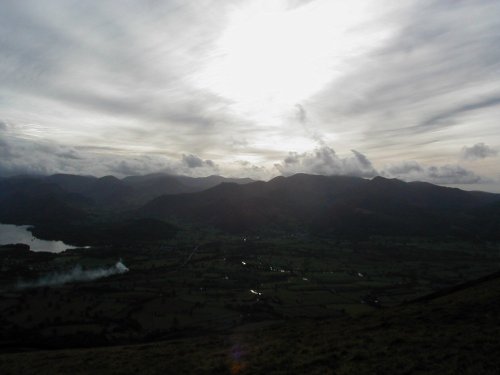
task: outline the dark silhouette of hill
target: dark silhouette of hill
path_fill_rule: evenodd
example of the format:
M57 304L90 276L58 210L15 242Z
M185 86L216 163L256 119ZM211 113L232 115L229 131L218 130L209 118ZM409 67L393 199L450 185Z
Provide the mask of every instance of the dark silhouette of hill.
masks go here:
M124 178L122 181L126 184L136 189L137 194L136 199L144 204L148 201L156 197L167 194L173 194L192 193L202 191L213 187L221 183L229 182L233 183L242 184L253 182L253 180L246 178L227 178L219 176L212 176L196 178L192 177L184 176L169 175L168 174L152 174L141 176L132 176Z
M93 200L97 205L101 207L120 208L125 206L135 198L136 191L125 183L114 176L106 176L98 179L83 192L81 194Z
M184 193L193 192L197 191L182 183L177 176L173 176L164 174L150 174L143 176L130 176L123 179L123 182L141 192L141 198L146 199L159 196L166 194L177 194Z
M46 178L46 180L56 184L66 191L79 194L91 200L95 206L103 208L113 209L126 207L136 200L138 193L136 189L125 182L113 176L106 176L99 178L91 176L85 176L61 174L56 174Z
M141 214L147 216L178 219L193 222L201 223L232 232L256 231L264 229L289 230L295 230L301 226L305 227L323 208L325 204L332 203L335 193L340 194L365 182L361 179L337 176L335 177L296 175L289 178L278 177L268 182L259 182L243 185L224 183L212 188L196 194L183 194L175 196L164 196L152 201L140 210Z
M370 180L356 177L299 174L289 177L277 177L267 182L244 179L228 179L218 176L198 178L160 174L143 176L132 176L120 180L112 176L97 178L90 176L56 175L45 177L22 176L0 180L0 220L5 223L26 224L68 223L80 224L86 221L114 222L134 217L151 218L188 224L196 224L238 234L269 232L307 233L333 235L364 236L375 234L386 235L453 235L471 238L500 238L500 194L471 192L420 182L404 182L399 180L376 177Z
M473 236L484 221L484 211L492 218L499 213L496 203L500 201L500 195L466 191L419 182L407 183L399 180L377 177L371 180L344 176L325 176L298 174L290 177L277 177L268 182L258 182L242 185L224 183L205 191L193 194L167 195L153 200L138 211L141 216L198 223L211 226L224 231L242 233L276 230L363 236L373 234L410 235L450 235ZM497 223L490 223L490 229L480 231L484 236L497 236L499 227Z
M0 179L0 202L5 201L17 200L19 210L23 204L23 199L27 203L29 197L34 198L44 195L40 189L46 192L51 189L51 200L53 204L60 204L71 199L80 200L80 203L90 209L123 210L144 204L150 200L165 194L174 194L198 192L216 185L222 182L233 182L242 184L254 181L249 179L232 179L219 176L213 176L198 178L160 174L153 174L142 176L131 176L120 180L113 176L97 177L65 174L56 174L49 176L20 176ZM24 204L23 210L27 210L34 204L30 199L29 204ZM13 198L17 194L23 194L22 197Z
M121 180L113 176L100 177L57 174L50 176L20 176L0 179L0 222L6 223L35 225L34 231L39 238L62 240L73 244L116 243L126 241L169 239L177 230L161 220L138 220L125 212L165 193L173 194L199 191L223 181L234 181L245 184L249 179L228 179L217 176L202 178L193 178L160 174L128 177Z
M90 245L127 245L145 242L152 242L171 239L178 232L178 228L161 220L146 218L133 219L118 217L105 220L95 221L89 220L82 222L67 222L56 225L49 223L40 223L32 229L32 233L38 238L45 239L57 239L73 245L85 246Z
M201 191L218 185L222 183L226 183L247 184L255 181L249 178L226 178L221 176L215 175L211 175L209 176L200 178L196 178L187 176L176 176L178 181L179 181L186 186L196 189L196 191Z
M38 178L22 177L0 181L0 222L15 224L27 224L36 226L31 231L39 238L61 240L76 245L113 244L170 239L177 232L177 228L160 220L152 219L139 219L129 218L117 212L101 211L97 210L96 200L112 200L117 205L130 191L130 187L122 185L121 181L113 177L98 179L89 177L79 178L57 176L53 178ZM72 184L79 181L82 185L74 184L74 190L80 189L85 190L85 195L67 191L52 181L62 179L64 183ZM89 197L94 192L93 199Z
M0 180L0 220L7 223L22 224L55 223L69 221L84 221L87 217L87 209L91 202L90 200L79 194L69 192L57 185L43 180L39 178L23 177Z
M196 178L192 177L169 175L160 173L141 176L131 176L120 179L113 176L106 176L99 178L91 176L85 176L66 174L57 174L45 177L41 176L23 176L7 178L0 180L0 197L19 191L29 192L37 189L40 183L52 184L61 188L64 192L78 194L89 200L89 205L93 205L98 208L115 209L122 209L144 204L150 200L165 194L176 194L198 192L215 186L223 182L231 182L242 184L254 181L250 179L235 179L218 176L212 176Z
M45 178L45 181L53 183L59 186L65 190L71 192L79 193L83 193L91 187L98 179L93 176L85 176L66 174L55 174Z

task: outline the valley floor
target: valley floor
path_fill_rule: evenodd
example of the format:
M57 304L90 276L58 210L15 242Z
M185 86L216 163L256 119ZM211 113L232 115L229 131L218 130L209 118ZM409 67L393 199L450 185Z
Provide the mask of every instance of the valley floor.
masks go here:
M0 355L0 366L3 374L250 374L475 374L497 374L500 367L500 318L500 279L496 278L428 301L379 310L352 318L322 319L297 319L281 324L248 330L235 330L231 333L137 345L104 348L26 352Z
M365 241L330 240L295 236L291 238L201 238L137 246L71 250L61 254L33 253L21 247L0 248L0 325L0 374L358 374L497 374L500 367L500 279L497 274L500 257L497 244L460 242L455 240L376 238ZM112 264L122 257L130 272L93 281L34 288L20 288L19 280L43 280L44 276L63 272L79 264L86 270Z

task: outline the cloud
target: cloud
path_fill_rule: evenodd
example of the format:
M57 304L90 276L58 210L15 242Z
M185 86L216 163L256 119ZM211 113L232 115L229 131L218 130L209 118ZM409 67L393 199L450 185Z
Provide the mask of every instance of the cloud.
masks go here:
M0 176L9 176L23 174L48 175L58 173L80 174L100 176L112 174L119 177L161 172L172 174L179 174L191 176L203 176L218 173L218 166L211 160L204 160L192 154L184 155L178 159L159 154L138 154L122 149L67 146L45 140L33 139L27 139L10 136L0 140Z
M365 149L369 149L373 160L390 155L389 142L395 148L410 150L414 156L423 162L445 156L453 160L452 147L445 149L438 147L436 141L445 141L459 147L470 142L476 133L487 134L500 141L500 132L497 120L500 110L500 77L498 73L500 66L500 50L492 47L500 43L500 19L496 16L500 10L500 3L488 0L480 0L472 2L446 0L406 1L402 7L390 6L383 22L391 26L394 33L381 46L368 54L354 58L341 75L307 103L322 118L324 134L344 133L348 127L349 143L355 142Z
M194 155L191 154L187 155L182 155L182 162L189 168L196 168L207 167L215 169L217 168L215 164L212 160L204 160Z
M66 147L60 146L51 142L43 141L33 141L25 139L12 137L6 137L0 141L0 154L3 158L0 158L0 175L7 176L21 174L43 174L43 175L63 169L66 164L66 158L60 156L68 152L75 153L76 151Z
M10 35L0 39L0 78L2 82L0 97L8 99L0 101L0 111L6 115L5 120L15 123L36 123L49 127L43 135L48 140L84 145L104 145L110 140L121 146L143 144L159 149L169 143L178 155L186 148L199 152L217 140L213 133L222 134L229 127L245 126L250 122L231 113L228 100L197 86L193 74L204 65L217 38L225 24L226 9L232 2L226 1L191 3L177 0L117 3L91 0L84 3L49 0L43 3L31 0L21 3L8 0L2 2L0 16L0 35ZM78 135L83 127L83 137Z
M315 1L313 0L287 0L287 3L288 9L292 9L306 5L309 3Z
M383 171L390 176L399 177L414 174L419 174L424 173L424 168L420 164L415 161L408 161L389 166Z
M229 167L231 167L229 174L229 176L237 178L240 177L247 177L256 180L268 180L276 176L275 172L261 165L256 165L248 161L244 160L239 160Z
M77 160L82 159L82 158L77 151L73 149L68 149L70 150L65 150L56 154L58 157L66 159L72 159Z
M308 137L310 138L322 147L328 147L323 134L318 131L318 130L313 128L310 123L308 113L305 107L301 104L295 104L296 114L296 121L301 125L305 132Z
M220 174L235 177L250 177L256 179L270 179L278 172L286 176L298 173L304 173L330 175L346 175L370 178L380 174L387 177L399 178L408 181L426 181L438 184L471 184L491 182L491 180L480 176L458 165L427 166L415 161L405 161L393 163L380 170L376 169L370 159L360 151L352 150L350 156L341 157L331 147L319 145L314 151L301 153L291 152L279 163L274 164L274 170L264 165L240 159L231 163L225 163L220 166L210 159L204 159L194 154L184 154L178 159L159 154L134 154L122 149L95 147L73 147L37 139L26 139L9 136L0 139L0 176L9 176L21 174L31 174L48 175L56 173L85 174L92 174L96 176L113 175L120 177L160 172L175 175L184 175L196 177ZM469 153L483 154L491 148L478 144L467 149Z
M472 111L474 111L490 107L499 106L500 104L500 96L496 95L479 100L480 101L467 102L459 106L448 109L434 115L418 124L417 127L424 128L435 126L452 125L454 122L455 118L462 114Z
M299 153L293 152L289 153L287 157L280 163L275 164L275 166L281 174L286 176L298 173L306 173L328 175L346 175L364 177L372 177L378 174L369 160L362 154L355 150L351 150L354 156L343 157L339 157L332 148L325 146L320 146L312 152Z
M126 157L117 155L108 155L104 161L102 170L96 171L92 171L93 174L99 176L111 174L119 177L135 175L140 175L164 171L173 172L174 170L171 166L172 162L171 160L160 155L153 156L149 155L131 155ZM91 160L96 157L94 156L90 155Z
M305 124L307 121L307 113L304 107L300 104L296 104L297 112L297 119L301 124Z
M0 160L4 161L9 159L12 155L12 153L9 144L5 141L6 140L0 139ZM0 161L0 162L1 164L2 162Z
M290 13L278 14L278 18L301 21L301 11L314 16L316 10L339 10L325 15L330 22L324 31L318 23L318 38L308 42L307 23L284 42L306 57L309 49L300 50L300 46L311 46L310 51L325 51L325 60L332 59L332 80L319 74L318 92L291 103L281 114L276 109L286 91L256 110L240 106L235 98L226 98L198 79L216 58L221 39L235 12L246 9L261 10L266 2L259 0L229 1L123 1L5 0L1 2L0 21L0 174L33 173L65 173L130 175L162 171L194 175L214 173L267 176L277 172L346 173L369 176L381 170L378 163L390 163L395 168L415 168L402 176L446 181L456 179L475 180L453 167L459 149L466 145L460 155L462 160L469 161L492 157L496 149L480 150L474 144L483 138L491 145L500 145L500 74L500 17L500 2L489 0L464 1L446 0L383 1L353 15L343 15L344 6L330 6L329 0L286 0L280 3ZM476 174L490 178L499 175L495 163L476 163ZM334 27L342 17L348 17L353 27L343 32ZM347 157L338 157L350 152L346 145L368 152L369 158L354 151ZM356 48L356 35L369 44L368 48ZM434 171L430 170L436 159L444 163ZM370 1L354 0L354 8ZM336 51L336 43L352 47ZM298 152L282 160L288 149ZM273 62L262 58L262 69ZM251 82L263 82L260 75L254 81L248 71ZM291 79L300 82L301 76L291 74ZM414 160L417 165L404 164L407 159ZM266 91L256 87L257 96Z
M472 172L458 165L454 165L428 166L422 165L416 161L403 161L389 165L379 171L375 168L370 160L363 154L355 150L351 150L353 156L339 157L332 148L325 146L321 146L312 152L308 152L300 154L291 152L281 163L274 164L281 174L286 176L298 173L305 173L327 175L345 175L369 178L380 175L390 178L396 178L408 181L424 181L442 185L475 184L488 181Z
M462 159L467 160L474 160L485 159L485 158L497 156L498 152L497 150L493 149L487 145L483 143L478 143L470 147L464 146L461 151L460 155Z
M381 175L392 178L396 178L408 181L423 181L443 185L475 184L486 181L483 178L477 175L473 172L458 165L428 166L424 166L415 161L407 161L388 166L381 171Z
M241 148L242 149L246 148L249 144L247 140L243 137L230 137L228 141L228 144L230 144L232 148L237 149Z

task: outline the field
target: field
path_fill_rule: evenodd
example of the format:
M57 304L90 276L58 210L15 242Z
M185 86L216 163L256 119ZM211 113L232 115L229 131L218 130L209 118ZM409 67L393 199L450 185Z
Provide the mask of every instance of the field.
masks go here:
M22 248L5 247L0 250L0 298L1 350L5 352L48 348L89 347L149 342L229 333L239 330L251 330L301 319L339 319L354 318L388 307L393 307L444 288L497 271L500 260L500 248L498 244L483 242L476 243L445 239L400 238L374 237L366 241L310 237L297 235L270 238L217 236L212 234L200 235L196 238L181 235L169 241L122 246L69 250L60 254L34 253ZM95 269L114 265L120 258L131 271L87 282L74 282L56 286L23 287L23 283L34 282L44 276L68 271L79 265L84 269Z

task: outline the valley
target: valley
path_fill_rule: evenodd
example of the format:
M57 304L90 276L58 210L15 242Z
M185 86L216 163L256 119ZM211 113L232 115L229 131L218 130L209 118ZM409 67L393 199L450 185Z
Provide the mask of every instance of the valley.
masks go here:
M299 236L276 238L261 238L220 236L207 233L196 240L180 237L164 242L84 249L71 249L59 254L33 253L22 247L3 247L0 251L0 265L2 272L0 283L0 313L3 330L1 345L3 350L95 346L146 342L232 330L249 324L286 322L291 319L319 319L357 315L384 308L397 306L428 294L496 271L500 262L500 247L492 243L474 243L445 239L375 237L365 241L334 240ZM77 265L89 270L112 265L120 259L130 272L91 281L70 282L58 285L36 287L36 281L55 273L64 274ZM33 286L24 288L25 282L31 282Z
M463 345L473 345L471 339L454 335L471 335L471 321L478 327L477 340L492 340L486 325L495 326L487 310L475 309L470 298L485 298L477 303L487 305L496 292L500 258L498 194L462 191L424 183L411 183L381 178L368 179L340 176L299 175L239 184L228 180L204 190L154 196L145 204L130 201L105 205L96 198L109 188L75 191L83 185L80 176L72 176L39 178L17 185L17 178L0 180L0 217L6 224L32 224L31 234L41 239L65 241L67 250L57 253L38 251L38 241L0 246L0 365L4 373L55 373L51 369L60 365L60 374L74 368L70 362L95 361L103 373L136 374L138 364L163 352L167 356L147 367L151 373L249 374L286 373L296 368L309 373L371 373L375 365L383 373L441 373L436 361L440 355L458 361L466 355L462 346L450 354L449 347L437 350L437 355L415 346L417 337L427 347L455 338ZM148 192L147 183L164 184L164 177L144 176L125 180L103 179L121 185L142 182L141 188ZM422 352L419 364L409 353L410 349ZM387 362L373 359L382 353L392 356ZM104 358L113 357L112 370ZM431 323L446 318L447 324ZM454 304L442 304L451 297ZM477 297L468 291L478 289ZM28 359L20 364L19 355Z

